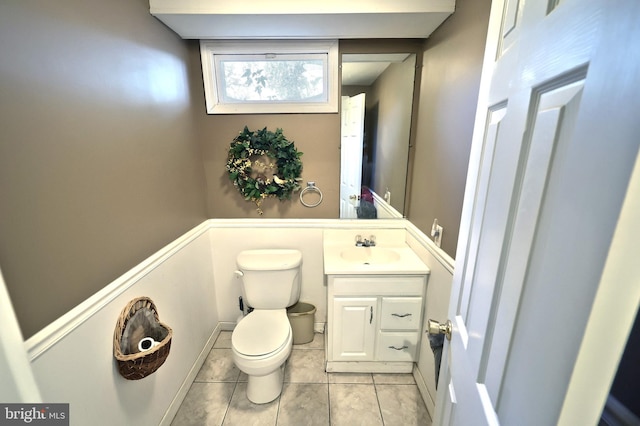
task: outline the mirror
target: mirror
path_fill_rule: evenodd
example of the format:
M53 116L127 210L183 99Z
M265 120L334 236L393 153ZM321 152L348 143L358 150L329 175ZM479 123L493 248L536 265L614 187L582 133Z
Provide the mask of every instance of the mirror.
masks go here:
M416 63L416 53L342 53L341 110L341 169L340 192L340 217L368 219L379 218L396 218L404 216L412 117Z

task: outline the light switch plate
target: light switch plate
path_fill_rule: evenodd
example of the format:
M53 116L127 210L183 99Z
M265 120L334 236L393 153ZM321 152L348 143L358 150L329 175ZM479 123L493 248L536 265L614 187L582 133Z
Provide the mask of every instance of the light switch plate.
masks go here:
M433 240L437 247L441 247L441 242L443 230L443 227L438 224L438 222L437 218L435 218L433 223L431 231L431 235L433 238Z
M439 248L441 245L442 236L443 232L443 227L439 225L436 225L436 229L434 237L434 242Z

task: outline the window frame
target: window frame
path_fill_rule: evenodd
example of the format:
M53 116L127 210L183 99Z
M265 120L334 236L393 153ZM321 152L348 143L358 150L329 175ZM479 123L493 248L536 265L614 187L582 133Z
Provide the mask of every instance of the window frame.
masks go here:
M338 40L307 41L265 40L240 41L200 40L201 59L205 94L206 108L208 114L248 114L271 113L338 113ZM327 97L323 102L312 102L304 101L296 102L268 101L257 101L229 102L225 101L219 96L216 69L216 56L238 56L239 60L248 55L259 55L263 56L272 55L300 56L300 60L311 59L311 55L321 54L326 55L325 72L326 80L324 84Z

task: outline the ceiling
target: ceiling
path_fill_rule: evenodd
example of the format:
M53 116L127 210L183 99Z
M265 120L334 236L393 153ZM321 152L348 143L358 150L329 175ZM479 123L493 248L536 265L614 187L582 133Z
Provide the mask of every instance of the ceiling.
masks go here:
M398 62L402 62L410 55L406 53L401 53L397 54L342 54L342 86L370 86L378 77L391 63Z
M316 2L293 0L245 0L223 1L201 0L149 0L151 13L183 38L188 39L338 39L361 38L427 38L455 10L455 0L324 0Z

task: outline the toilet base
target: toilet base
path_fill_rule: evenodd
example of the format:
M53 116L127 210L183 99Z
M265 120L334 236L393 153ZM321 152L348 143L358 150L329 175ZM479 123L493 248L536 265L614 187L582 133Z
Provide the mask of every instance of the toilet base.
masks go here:
M281 394L284 376L284 364L272 373L262 376L248 376L247 397L250 401L256 404L264 404L273 401Z

